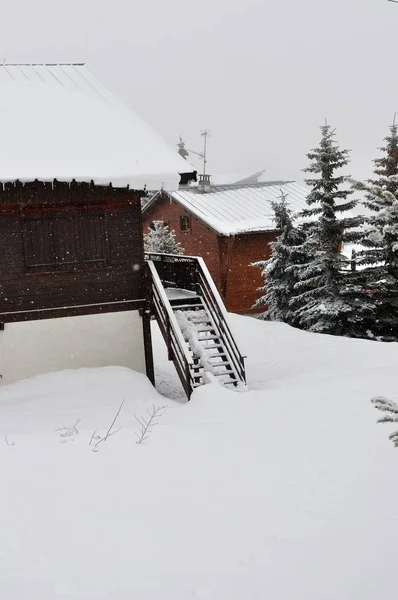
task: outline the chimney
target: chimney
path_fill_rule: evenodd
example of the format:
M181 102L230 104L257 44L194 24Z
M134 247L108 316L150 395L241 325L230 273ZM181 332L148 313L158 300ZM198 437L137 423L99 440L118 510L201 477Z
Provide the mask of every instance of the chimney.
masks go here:
M199 174L199 189L203 192L210 192L211 188L211 176L207 174Z

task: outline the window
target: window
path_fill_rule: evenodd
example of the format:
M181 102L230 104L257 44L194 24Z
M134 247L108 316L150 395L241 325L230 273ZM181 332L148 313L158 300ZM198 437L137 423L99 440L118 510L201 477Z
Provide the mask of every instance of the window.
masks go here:
M60 214L55 212L26 210L22 217L22 230L25 266L25 272L30 273L39 273L77 270L102 267L106 266L109 259L109 247L104 214L84 211L79 211L67 214Z
M190 216L182 215L180 217L180 231L182 232L186 232L190 231Z

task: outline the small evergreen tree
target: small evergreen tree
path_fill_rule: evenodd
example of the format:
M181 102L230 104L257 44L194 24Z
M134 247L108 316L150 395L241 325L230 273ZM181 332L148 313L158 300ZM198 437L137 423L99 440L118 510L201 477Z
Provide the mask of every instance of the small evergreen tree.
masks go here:
M349 163L348 150L341 150L334 141L335 134L326 123L321 129L321 144L307 155L311 162L304 171L318 176L305 180L311 190L307 198L308 208L302 213L306 235L302 248L303 255L309 257L307 261L293 268L299 281L295 286L296 295L292 302L292 307L300 327L311 331L338 335L363 336L363 322L371 309L371 303L360 295L361 289L357 286L352 273L348 270L349 260L341 254L342 244L354 241L359 234L355 229L362 223L362 216L347 216L347 212L355 208L357 201L348 199L353 191L344 186L347 178L337 172Z
M144 248L145 252L163 253L180 255L184 253L184 250L181 246L180 242L176 242L175 232L174 230L170 231L168 226L166 226L163 221L155 220L152 225L144 236Z
M388 399L384 397L374 397L371 401L377 409L385 413L387 413L377 421L379 423L398 423L398 404L393 401ZM398 447L398 430L391 433L389 437L390 440L393 441L395 447Z
M302 232L293 225L292 212L287 203L286 195L282 194L279 202L271 202L274 213L274 220L277 230L281 232L275 241L269 243L271 250L271 256L268 260L255 262L251 265L261 269L265 282L264 286L258 289L264 294L255 302L254 307L267 307L266 311L260 315L260 318L275 321L281 321L294 324L294 321L290 305L291 299L294 294L294 286L296 282L295 275L289 268L295 261L300 263L301 255L296 252L295 248L300 246L304 240Z
M357 263L363 267L362 274L367 292L372 294L377 317L374 324L375 334L383 339L390 340L398 340L398 188L398 128L394 119L389 135L385 138L386 144L381 149L383 156L375 160L374 179L364 184L356 184L356 188L366 192L364 204L370 210L370 215L366 217L366 224L360 242L364 249L358 253Z

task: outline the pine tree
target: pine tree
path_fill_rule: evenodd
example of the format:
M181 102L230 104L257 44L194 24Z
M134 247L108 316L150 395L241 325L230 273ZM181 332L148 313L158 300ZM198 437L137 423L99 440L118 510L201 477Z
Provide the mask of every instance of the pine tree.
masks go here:
M271 256L268 260L255 262L251 265L261 269L265 282L264 286L258 289L264 294L256 302L254 307L267 307L267 311L261 314L259 318L275 321L280 321L295 324L290 306L291 299L294 294L295 276L293 271L289 271L289 267L296 262L301 262L302 255L295 252L295 248L300 246L304 240L302 232L293 225L292 211L288 205L286 196L282 191L280 202L272 202L272 208L274 212L274 220L277 230L281 232L275 241L269 243L271 250Z
M173 254L180 255L184 253L184 250L181 246L180 242L176 242L175 232L174 230L170 231L167 225L165 225L163 221L157 220L152 223L152 225L144 236L144 248L145 252Z
M363 190L366 194L364 204L370 211L360 243L364 248L358 255L357 263L364 267L361 273L365 280L364 285L372 296L377 315L374 326L375 334L383 339L390 340L398 340L398 188L398 128L394 121L390 128L390 133L385 139L386 145L380 149L384 155L375 160L375 178L366 183L356 185L357 189Z
M385 413L387 413L377 421L379 423L398 423L398 404L393 401L388 399L384 397L374 397L371 401L377 409ZM395 447L398 447L398 430L393 432L389 435L389 439L393 441Z
M345 186L346 178L337 172L349 163L349 152L338 147L334 140L335 134L326 123L321 129L321 144L307 155L311 163L304 171L318 176L307 179L306 183L311 189L307 199L308 208L302 214L306 236L302 249L304 255L308 257L307 261L295 267L296 275L299 280L295 287L296 295L292 302L292 308L301 328L316 332L339 335L362 336L364 322L371 312L372 308L368 299L361 296L361 288L357 285L355 277L348 269L349 261L341 252L342 244L354 241L359 234L354 230L362 223L362 217L346 215L356 207L356 201L348 198L353 192Z

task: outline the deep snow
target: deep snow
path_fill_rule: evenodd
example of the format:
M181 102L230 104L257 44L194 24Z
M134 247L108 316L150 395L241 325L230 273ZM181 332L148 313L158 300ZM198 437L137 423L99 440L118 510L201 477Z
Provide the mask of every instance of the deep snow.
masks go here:
M186 404L155 327L158 386L168 399L153 390L145 377L123 368L73 371L47 375L0 389L0 597L5 600L102 599L178 600L196 598L219 600L329 600L391 600L396 598L397 574L396 543L398 536L398 452L387 438L392 426L375 424L379 415L369 401L376 394L398 400L398 344L386 344L303 333L284 325L231 315L232 325L247 353L249 392L237 393L212 384L199 389ZM167 407L146 444L136 445L133 433L140 428L133 415L142 416L151 405ZM95 428L104 435L123 398L125 402L118 423L124 427L93 453L89 442ZM78 434L64 439L54 430L77 422Z

